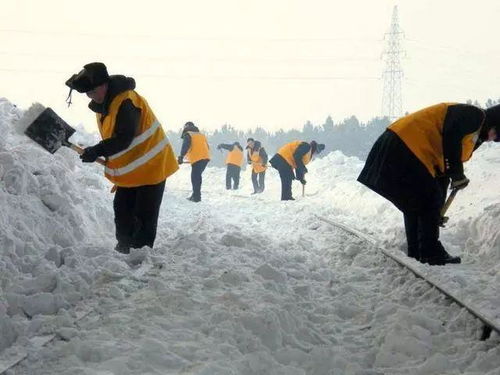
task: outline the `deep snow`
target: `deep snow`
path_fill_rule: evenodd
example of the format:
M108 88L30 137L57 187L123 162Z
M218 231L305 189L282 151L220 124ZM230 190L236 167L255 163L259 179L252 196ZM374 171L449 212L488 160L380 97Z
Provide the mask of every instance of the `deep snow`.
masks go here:
M384 200L355 181L363 162L335 152L310 164L305 198L300 197L299 185L294 185L297 202L279 202L279 178L273 169L267 172L265 193L252 197L249 170L243 171L241 189L235 193L224 189L224 169L208 167L204 175L203 203L188 203L190 166L182 165L180 171L168 179L155 249L140 249L127 256L114 252L114 228L110 187L98 165L82 164L74 152L63 148L53 156L16 131L16 122L24 112L5 99L0 101L0 336L0 358L8 358L23 349L28 353L27 359L7 373L14 374L423 374L500 374L500 354L498 334L485 342L478 341L481 324L421 281L384 258L375 247L317 219L318 215L347 224L372 236L382 246L398 253L405 247L401 214ZM498 227L500 164L497 145L487 145L478 150L465 168L472 184L458 195L449 211L450 223L442 232L442 241L450 252L463 256L463 265L442 267L413 264L464 299L499 321L500 244ZM32 337L56 333L55 341L39 348ZM80 130L73 140L84 145L92 144L97 138ZM76 322L80 310L88 314Z

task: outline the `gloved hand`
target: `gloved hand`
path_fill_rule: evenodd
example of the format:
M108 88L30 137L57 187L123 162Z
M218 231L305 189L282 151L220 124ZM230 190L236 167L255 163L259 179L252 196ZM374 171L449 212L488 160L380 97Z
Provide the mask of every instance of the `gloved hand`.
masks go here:
M220 150L222 148L220 143L219 146L218 144L216 148L218 149L216 150Z
M179 155L177 159L178 163L179 164L183 164L183 156L181 156Z
M303 178L301 179L300 180L300 181L302 185L306 185L307 181Z
M464 175L463 174L456 176L452 176L452 181L450 187L452 189L456 189L460 190L465 188L469 183L471 181Z
M80 156L80 160L81 158L82 162L89 163L95 162L99 155L97 151L95 146L91 146L93 147L88 147L84 149L84 151Z

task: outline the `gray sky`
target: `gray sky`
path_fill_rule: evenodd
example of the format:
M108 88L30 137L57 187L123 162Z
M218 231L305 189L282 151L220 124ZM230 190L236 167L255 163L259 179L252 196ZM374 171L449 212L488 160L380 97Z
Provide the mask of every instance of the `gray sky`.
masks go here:
M455 0L344 0L212 0L114 1L3 0L0 14L0 95L26 109L34 101L51 107L72 125L82 123L90 130L96 129L94 116L86 107L88 99L75 92L72 106L68 109L64 103L68 91L63 82L88 62L103 61L111 74L124 74L136 78L138 92L146 98L165 127L177 130L189 119L204 129L213 129L227 123L239 128L262 126L271 129L300 127L308 120L320 125L329 114L337 121L354 114L363 121L381 114L381 110L384 33L388 31L394 5L398 5L400 25L405 33L404 50L403 111L411 111L442 101L484 100L500 97L500 79L497 71L500 55L499 36L500 0L459 1Z

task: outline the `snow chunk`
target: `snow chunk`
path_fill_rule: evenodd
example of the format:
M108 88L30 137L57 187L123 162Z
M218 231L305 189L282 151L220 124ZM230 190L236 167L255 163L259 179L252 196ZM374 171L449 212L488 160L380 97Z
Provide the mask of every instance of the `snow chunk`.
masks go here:
M279 271L267 264L265 264L261 266L254 272L257 274L263 277L264 279L269 280L273 280L278 283L282 283L286 282L287 278L286 274Z

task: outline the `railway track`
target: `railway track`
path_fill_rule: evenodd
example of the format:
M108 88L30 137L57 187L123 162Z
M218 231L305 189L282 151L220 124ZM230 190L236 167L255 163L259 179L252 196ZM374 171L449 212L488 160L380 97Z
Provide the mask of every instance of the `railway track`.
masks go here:
M330 225L343 230L369 243L374 246L386 257L390 259L400 266L408 270L418 277L422 279L445 296L447 299L451 300L466 310L483 324L483 328L480 339L483 341L488 339L493 331L497 332L500 336L500 322L488 316L477 309L471 306L465 301L459 298L450 291L429 276L424 274L400 257L388 251L377 246L374 239L360 231L343 224L323 217L316 214L317 219Z

